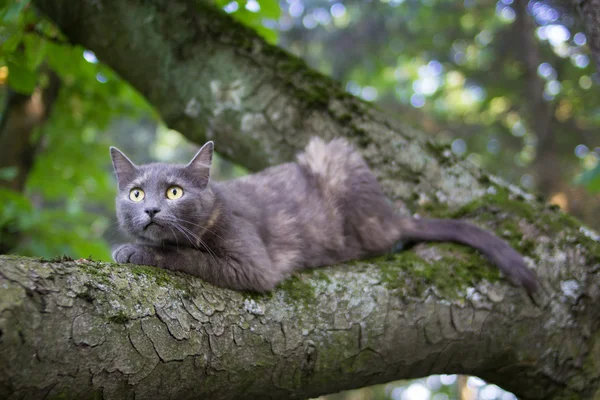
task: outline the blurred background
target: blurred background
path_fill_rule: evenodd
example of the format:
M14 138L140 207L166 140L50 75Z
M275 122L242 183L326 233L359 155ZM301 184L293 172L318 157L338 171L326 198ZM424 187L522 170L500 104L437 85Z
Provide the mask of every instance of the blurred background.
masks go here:
M352 0L252 0L216 1L218 6L272 42L303 58L311 67L340 81L346 90L433 137L451 144L452 151L477 165L547 199L596 229L600 229L600 77L590 55L582 27L567 1L463 0ZM0 1L0 95L2 103L0 130L0 252L49 257L63 254L109 261L111 244L124 240L117 229L114 213L115 182L108 152L110 144L119 147L137 163L152 161L187 162L198 147L163 125L150 105L88 50L68 44L55 27L36 12L26 0ZM513 395L473 377L444 375L409 382L395 383L331 396L327 399L514 399ZM217 157L213 178L224 179L248 173L243 168Z

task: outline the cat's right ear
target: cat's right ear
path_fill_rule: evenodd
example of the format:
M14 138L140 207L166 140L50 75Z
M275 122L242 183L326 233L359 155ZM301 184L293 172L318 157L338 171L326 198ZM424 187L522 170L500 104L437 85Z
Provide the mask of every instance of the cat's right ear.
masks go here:
M110 151L113 167L117 178L118 184L120 189L122 189L132 180L133 180L137 173L137 168L135 165L125 154L115 147L110 146Z
M186 169L190 170L197 181L203 186L207 185L209 181L210 175L210 171L212 163L214 144L211 140L202 146L202 147L196 154L192 160L186 165Z

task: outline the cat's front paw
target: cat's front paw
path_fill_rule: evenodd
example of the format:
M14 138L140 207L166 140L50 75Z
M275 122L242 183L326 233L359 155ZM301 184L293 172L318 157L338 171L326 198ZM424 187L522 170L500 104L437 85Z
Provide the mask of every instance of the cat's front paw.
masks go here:
M117 248L112 255L114 260L118 263L128 263L145 265L156 266L157 264L157 258L152 250L145 246L130 244L126 244Z

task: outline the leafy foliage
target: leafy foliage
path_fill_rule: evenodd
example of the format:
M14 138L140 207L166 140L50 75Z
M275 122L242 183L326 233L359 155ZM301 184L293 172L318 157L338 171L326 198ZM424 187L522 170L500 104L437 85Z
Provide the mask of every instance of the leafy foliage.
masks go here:
M581 183L587 186L590 191L600 193L600 163L595 168L588 170L581 174L578 180Z
M45 49L45 41L38 35L31 33L37 26L41 32L46 32L51 29L48 23L36 23L37 18L29 5L29 1L25 0L17 1L11 1L5 0L0 9L0 30L3 40L0 47L4 61L11 72L8 82L12 89L20 93L29 94L35 89L37 81L37 69L44 59Z
M453 143L453 151L488 169L534 190L536 178L542 173L535 164L540 155L541 132L536 131L536 122L547 119L548 131L555 139L559 175L554 179L567 185L582 171L592 172L600 159L600 148L595 140L600 125L600 82L587 47L586 38L571 9L550 1L531 1L522 16L517 3L511 0L493 1L420 1L385 0L367 3L362 1L331 2L323 0L304 0L282 3L284 10L279 24L282 45L306 59L314 67L344 82L348 91L369 101L375 101L404 120ZM531 44L526 40L519 19L532 21ZM532 94L528 84L535 79L540 80L543 91ZM574 153L578 145L583 145L588 151Z
M92 257L109 260L108 244L101 238L110 224L108 215L113 215L114 183L108 165L108 146L112 144L111 135L104 133L114 119L123 116L138 118L145 115L156 116L145 100L107 67L98 63L93 54L79 47L65 43L57 29L49 22L39 17L27 1L7 2L2 3L0 33L2 37L0 63L8 67L8 84L13 91L29 94L37 87L45 87L45 77L39 67L43 62L58 74L62 81L62 88L50 120L36 134L42 138L41 150L37 156L24 193L18 193L3 189L0 193L0 227L7 232L18 232L22 237L14 251L28 255L51 256L64 253L77 257ZM9 180L17 172L9 168L0 171L0 179Z
M216 5L222 8L236 19L246 25L252 28L270 43L274 45L277 41L278 36L277 32L274 28L276 25L276 20L279 18L281 10L277 0L216 0Z

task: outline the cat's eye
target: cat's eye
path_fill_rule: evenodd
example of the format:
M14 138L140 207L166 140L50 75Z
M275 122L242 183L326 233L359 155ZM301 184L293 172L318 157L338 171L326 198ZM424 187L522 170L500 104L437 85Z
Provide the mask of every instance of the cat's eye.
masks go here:
M175 200L181 198L183 194L183 190L181 187L177 186L173 186L168 189L166 194L168 199Z
M133 188L130 192L129 196L130 200L135 201L133 202L138 202L143 200L145 196L145 192L141 189L137 188Z

